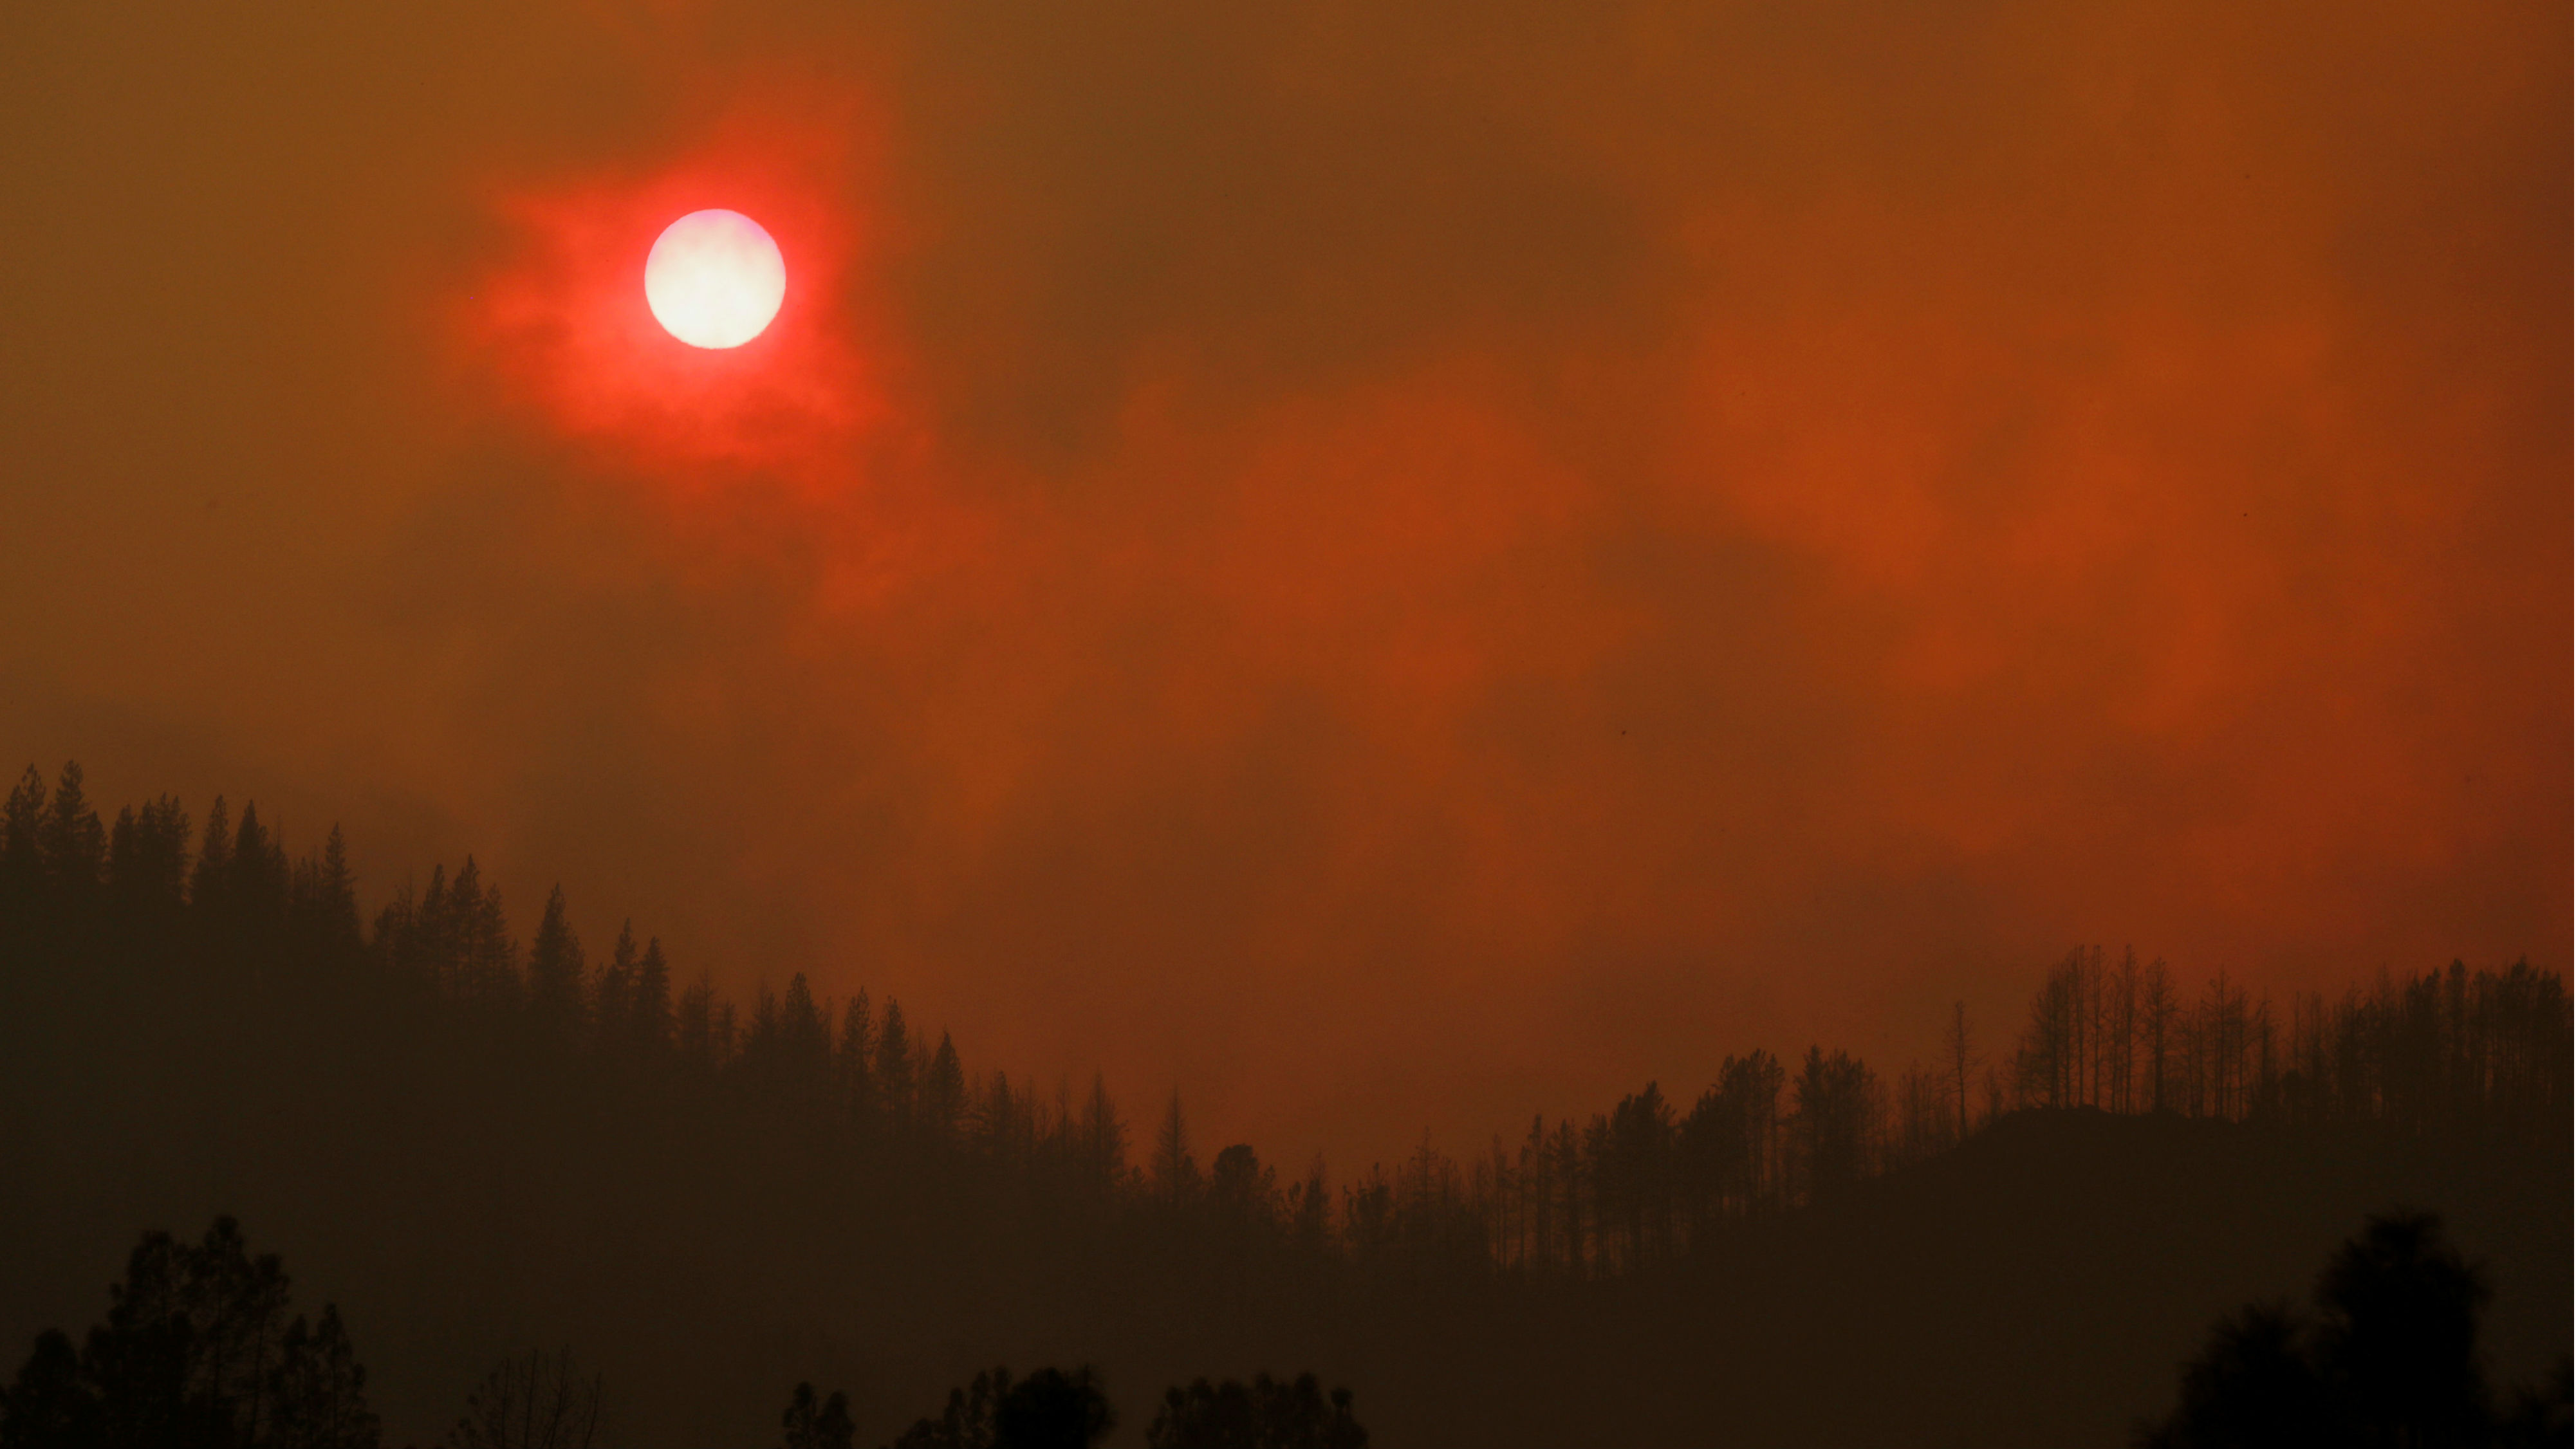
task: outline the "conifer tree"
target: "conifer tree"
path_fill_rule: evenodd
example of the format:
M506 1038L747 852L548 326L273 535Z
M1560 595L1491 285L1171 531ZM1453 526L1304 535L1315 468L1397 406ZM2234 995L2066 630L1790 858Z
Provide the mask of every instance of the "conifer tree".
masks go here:
M189 855L189 820L177 800L166 794L144 804L139 812L131 807L121 809L109 836L104 890L113 908L126 920L167 916L184 905Z
M681 994L676 1010L676 1047L682 1059L702 1071L712 1071L719 1063L719 1035L712 982L702 976Z
M458 982L469 997L491 1005L514 1003L519 984L516 967L516 948L509 935L498 884L484 885L476 859L470 854L449 883L444 918L452 941Z
M283 914L288 876L285 853L274 832L262 825L254 801L245 804L230 855L230 878L226 889L235 911L249 913L259 921L273 921Z
M1828 1055L1819 1047L1811 1047L1795 1087L1798 1142L1811 1200L1824 1200L1852 1186L1868 1171L1876 1138L1874 1080L1867 1068L1840 1049Z
M458 982L458 964L449 906L450 892L443 863L435 863L417 906L410 913L412 950L422 974L436 987L453 991Z
M636 990L639 958L630 920L622 922L609 962L599 975L592 1009L593 1025L598 1043L611 1052L626 1052L633 1037L632 1007Z
M39 892L43 873L44 850L41 842L47 817L45 784L39 771L30 763L0 809L0 902L11 899L32 904Z
M637 967L631 1007L632 1041L647 1052L665 1049L672 1043L674 1020L669 967L658 937L649 938Z
M1113 1100L1106 1090L1104 1076L1095 1073L1093 1086L1085 1102L1079 1134L1083 1177L1094 1194L1104 1197L1121 1185L1126 1174L1126 1132Z
M587 972L584 951L568 919L565 896L559 884L552 889L530 948L528 972L531 1009L538 1029L553 1038L568 1038L580 1024Z
M872 1073L872 1045L874 1036L871 1003L864 989L853 996L844 1006L838 1042L834 1054L836 1077L843 1100L854 1122L865 1124L876 1115Z
M830 1053L830 1031L804 972L792 975L780 1011L780 1042L789 1073L801 1091L819 1089L827 1078Z
M359 923L355 876L348 862L347 844L340 826L335 822L328 834L316 870L310 915L324 942L334 948L347 949L358 945Z
M889 998L879 1030L873 1064L877 1097L889 1119L900 1128L910 1126L914 1101L915 1071L909 1034L899 1002Z
M225 797L218 795L210 806L190 883L190 904L201 912L222 910L227 906L226 889L231 875L232 830Z
M84 773L76 760L63 765L43 820L41 846L48 889L61 893L60 905L76 909L85 907L97 891L105 854L105 836L100 820L84 794Z
M1195 1199L1199 1185L1197 1167L1189 1149L1186 1127L1179 1093L1176 1088L1170 1096L1162 1125L1156 1136L1154 1153L1149 1170L1152 1189L1157 1199L1169 1207L1183 1207Z
M921 1087L921 1114L924 1126L935 1141L946 1143L954 1140L962 1118L965 1101L965 1083L962 1063L948 1033L943 1031L939 1045L923 1073Z

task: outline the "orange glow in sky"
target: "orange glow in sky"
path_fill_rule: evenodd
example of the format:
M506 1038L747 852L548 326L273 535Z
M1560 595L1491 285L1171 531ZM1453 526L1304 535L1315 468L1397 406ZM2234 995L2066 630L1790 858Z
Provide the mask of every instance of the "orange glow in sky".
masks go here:
M2046 963L2088 941L2287 992L2448 963L2568 965L2571 930L2567 8L2373 5L1120 7L1116 11L678 4L345 14L227 66L174 58L252 44L210 20L173 23L167 65L81 63L82 83L19 87L29 176L8 198L27 368L0 385L26 557L0 584L6 616L67 622L0 642L0 720L25 761L84 757L101 798L255 796L299 832L345 823L371 893L474 851L524 927L558 880L587 938L627 919L742 997L795 971L953 1029L971 1064L1188 1097L1208 1140L1377 1155L1600 1105L1652 1078L1686 1098L1734 1051L1846 1044L1891 1074L1933 1049L1954 1000L2001 1043ZM739 346L683 346L655 318L640 269L673 219L720 208L756 219L784 259L784 305Z

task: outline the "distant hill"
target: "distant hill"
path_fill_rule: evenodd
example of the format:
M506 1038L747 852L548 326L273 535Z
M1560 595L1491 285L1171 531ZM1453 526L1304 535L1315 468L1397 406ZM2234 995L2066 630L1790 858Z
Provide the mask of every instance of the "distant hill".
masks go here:
M1391 1431L1399 1413L1445 1397L1461 1415L1473 1403L1496 1443L2055 1446L2124 1444L2133 1419L2170 1406L2176 1370L2220 1314L2250 1300L2304 1298L2326 1256L2370 1214L2402 1203L2439 1212L2470 1256L2485 1260L2497 1289L2487 1337L2490 1362L2505 1378L2539 1379L2570 1353L2572 1193L2567 1143L2539 1153L2488 1140L2400 1140L2385 1132L2281 1132L2227 1122L2120 1116L2081 1110L2020 1112L1996 1122L1952 1153L1894 1174L1849 1199L1742 1232L1677 1281L1606 1284L1569 1313L1562 1331L1524 1327L1535 1354L1479 1388L1472 1372L1436 1394L1367 1382ZM1548 1385L1594 1384L1594 1393L1531 1391L1525 1373ZM1435 1422L1406 1424L1407 1442L1439 1442Z
M286 1261L303 1305L339 1304L393 1444L436 1440L501 1355L567 1344L604 1374L615 1442L644 1448L767 1443L798 1380L849 1390L863 1443L881 1443L985 1366L1098 1363L1136 1443L1162 1387L1202 1376L1311 1370L1352 1388L1379 1445L2112 1445L2172 1398L2175 1371L2220 1313L2252 1299L2301 1297L2327 1253L2375 1211L2430 1209L2495 1278L2490 1358L2504 1377L2538 1377L2570 1352L2571 1190L2563 988L2527 971L2430 976L2296 1015L2276 1046L2268 1010L2219 985L2180 1054L2139 1056L2126 1002L2154 1002L2162 978L2079 955L2051 976L2014 1069L2024 1099L2137 1101L2174 1066L2209 1117L2064 1107L1998 1112L1960 1142L1919 1070L1892 1114L1866 1067L1818 1050L1799 1072L1756 1052L1683 1114L1650 1086L1584 1126L1536 1123L1520 1156L1459 1164L1427 1151L1392 1174L1281 1184L1246 1145L1197 1163L1176 1108L1137 1150L1111 1101L967 1075L952 1043L910 1031L895 1004L816 1002L800 977L740 1015L629 938L591 962L552 901L524 950L470 864L362 920L336 846L294 862L246 809L236 829L218 806L198 847L174 801L100 823L70 790L20 787L0 813L0 1345L16 1356L41 1328L93 1323L138 1230L196 1233L221 1212Z

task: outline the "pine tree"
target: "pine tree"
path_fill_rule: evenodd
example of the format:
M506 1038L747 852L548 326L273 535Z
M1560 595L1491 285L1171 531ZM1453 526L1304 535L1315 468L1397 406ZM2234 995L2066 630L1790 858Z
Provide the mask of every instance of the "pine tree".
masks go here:
M874 1063L877 1097L888 1117L899 1128L908 1127L912 1120L915 1084L915 1072L909 1035L900 1003L890 998L878 1031Z
M876 1112L872 1076L872 1046L873 1038L872 1007L864 989L845 1004L834 1058L836 1078L845 1107L854 1122L864 1125L872 1122Z
M105 874L105 891L113 909L126 921L166 916L184 906L189 856L189 822L177 799L164 795L146 803L139 812L130 807L121 810L110 833Z
M944 1144L954 1141L963 1114L965 1093L965 1079L961 1061L948 1033L943 1031L940 1043L923 1074L921 1086L921 1115L924 1127L933 1140Z
M603 1048L613 1053L626 1051L634 1034L632 1018L639 966L638 951L629 920L622 923L609 963L599 975L592 1016L596 1038Z
M83 770L76 760L64 764L42 822L41 848L44 874L49 889L57 893L57 906L75 909L86 907L97 893L105 855L105 835L98 816L85 797Z
M46 788L41 774L31 763L0 808L0 925L32 917L41 898L44 867L43 833L46 820Z
M1126 1129L1099 1073L1095 1073L1093 1086L1085 1102L1078 1138L1081 1151L1082 1174L1092 1193L1105 1198L1123 1184L1126 1174Z
M636 971L631 1011L631 1040L646 1052L658 1052L671 1046L674 1027L673 1005L670 987L670 972L659 939L649 938Z
M452 936L458 982L469 997L491 1005L513 1004L519 987L515 945L510 938L498 884L484 885L476 859L470 854L448 885L445 921Z
M458 984L459 970L455 933L451 926L450 893L443 863L434 864L428 883L417 906L410 912L412 949L420 971L433 986L452 992Z
M229 883L233 838L225 797L218 795L210 807L190 883L189 898L191 905L201 912L222 911L228 907L226 887Z
M1797 1138L1811 1200L1823 1201L1853 1186L1868 1172L1876 1139L1874 1079L1866 1067L1839 1049L1829 1055L1819 1047L1811 1047L1796 1085Z
M350 950L359 944L359 924L355 877L348 862L347 847L341 827L336 822L329 831L314 879L314 889L309 903L310 917L321 940L336 949Z
M1289 1215L1289 1233L1295 1248L1311 1260L1319 1257L1328 1249L1332 1232L1330 1195L1326 1164L1319 1153L1311 1162L1304 1180L1293 1189Z
M570 1038L581 1022L587 973L585 953L569 921L564 893L559 884L552 889L530 949L528 971L531 1012L539 1032L558 1041Z
M788 1073L801 1092L819 1092L827 1080L830 1056L830 1031L804 972L793 974L780 1010L780 1044Z
M263 923L276 921L284 912L289 874L285 854L276 834L260 822L255 802L245 804L230 852L228 882L225 888L233 909Z
M1149 1170L1152 1189L1157 1199L1170 1207L1182 1207L1195 1200L1199 1186L1197 1166L1190 1152L1180 1096L1176 1088L1170 1096L1162 1126L1156 1136L1155 1149Z
M676 1012L676 1047L682 1059L701 1071L710 1071L720 1064L719 1036L712 983L703 976L680 995Z

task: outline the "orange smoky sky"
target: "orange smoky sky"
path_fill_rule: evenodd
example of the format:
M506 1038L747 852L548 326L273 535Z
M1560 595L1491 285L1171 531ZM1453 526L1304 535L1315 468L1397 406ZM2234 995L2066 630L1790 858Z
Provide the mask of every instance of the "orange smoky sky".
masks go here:
M1431 1132L1452 1149L1643 1084L1694 1094L1728 1051L1846 1043L1886 1070L1930 1051L1952 1000L2000 1047L2042 965L2078 941L2124 945L2286 993L2450 961L2570 963L2569 19L2565 5L1485 4L1395 6L457 5L401 16L327 5L38 7L0 23L0 440L1 737L12 763L81 757L103 797L252 795L300 841L344 823L375 899L473 850L525 925L558 880L595 948L627 917L738 994L797 971L954 1031L972 1069L1108 1080L1136 1111L1178 1087L1200 1139L1355 1166ZM772 331L735 353L687 350L653 326L639 275L661 225L709 205L761 219L788 258L789 300Z

